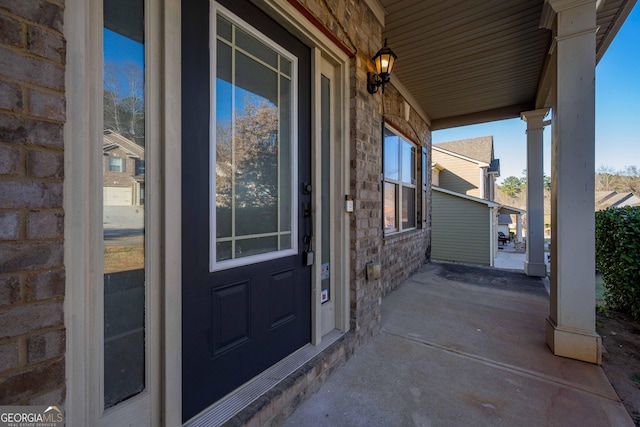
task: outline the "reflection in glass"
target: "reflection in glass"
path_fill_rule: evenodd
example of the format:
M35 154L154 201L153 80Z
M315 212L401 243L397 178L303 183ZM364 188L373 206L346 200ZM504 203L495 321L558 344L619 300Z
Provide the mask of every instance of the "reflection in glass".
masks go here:
M291 69L293 63L253 36L222 17L217 17L215 105L216 111L215 177L216 243L216 262L290 249L292 240L293 198L292 92ZM287 68L285 73L280 67Z
M415 149L413 145L402 139L402 146L401 144L402 154L402 163L401 167L402 171L402 182L411 184L415 184Z
M406 229L415 227L415 211L416 213L415 204L415 188L402 187L402 229Z
M396 229L396 202L397 198L396 193L396 189L397 185L392 183L384 182L384 223L385 229Z
M384 174L385 178L396 181L399 180L399 160L398 156L399 146L399 138L387 129L385 129L384 148Z
M109 408L143 391L145 387L145 255L144 249L145 157L144 44L143 0L133 0L128 3L128 18L125 23L119 19L122 15L121 2L110 0L104 0L104 56L103 109L104 129L102 141L103 173L104 298L104 398L105 408Z

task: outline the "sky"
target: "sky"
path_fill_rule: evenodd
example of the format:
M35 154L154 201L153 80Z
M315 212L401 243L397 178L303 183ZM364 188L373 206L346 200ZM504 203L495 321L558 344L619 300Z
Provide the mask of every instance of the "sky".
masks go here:
M640 166L640 3L637 3L596 68L596 149L595 170L605 165L617 171L631 165ZM437 143L475 137L493 135L495 157L500 159L501 167L501 175L498 182L509 176L522 177L526 164L526 123L519 118L437 131L433 131L433 143ZM549 125L544 132L544 172L550 176L551 164L551 133Z

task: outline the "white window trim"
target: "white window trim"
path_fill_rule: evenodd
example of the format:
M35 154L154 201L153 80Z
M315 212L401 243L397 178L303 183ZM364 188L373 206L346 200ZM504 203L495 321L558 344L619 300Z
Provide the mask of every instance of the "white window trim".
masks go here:
M152 197L147 199L148 216L158 220L147 223L146 251L148 255L147 281L155 285L149 287L147 301L147 348L146 391L102 413L102 339L103 331L101 286L88 286L103 283L102 236L97 230L102 230L102 156L100 144L86 144L82 142L102 139L102 1L67 0L64 15L64 32L67 43L67 62L65 75L67 119L64 129L65 151L65 173L64 188L66 289L65 304L67 393L65 407L67 425L123 425L139 418L135 415L141 410L147 414L143 417L145 425L181 425L181 182L180 169L172 166L181 159L180 113L181 109L180 82L180 0L167 0L162 4L149 0L145 0L147 133L157 143L148 149L150 167L146 171L146 182L155 189Z
M418 152L419 145L402 135L394 128L388 124L385 124L385 128L399 138L398 152L399 170L399 180L394 180L386 177L384 173L384 164L382 173L383 181L383 190L385 182L396 185L398 190L396 196L395 206L396 212L396 227L388 227L384 226L383 232L385 237L414 230L418 228L418 212L420 208L418 204L418 156L423 154ZM402 188L414 188L414 227L402 228ZM413 167L414 171L414 182L409 184L402 181L401 177L402 171L401 167L402 163L402 141L409 143L414 149ZM383 154L384 152L384 132L383 134ZM383 219L384 217L384 198L383 200Z

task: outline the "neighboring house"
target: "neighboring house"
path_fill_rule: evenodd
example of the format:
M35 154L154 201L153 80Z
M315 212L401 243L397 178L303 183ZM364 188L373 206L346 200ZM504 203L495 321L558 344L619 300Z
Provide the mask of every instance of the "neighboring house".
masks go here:
M144 147L139 145L117 133L105 130L103 137L103 152L104 156L103 169L103 202L105 206L139 206L144 205L145 173L144 156Z
M632 206L640 206L640 197L630 192L626 193L618 193L614 191L601 191L595 193L595 210L597 211L609 208Z
M493 136L486 136L476 138L433 144L432 149L432 161L442 169L433 173L438 176L438 184L434 184L455 192L487 200L495 200L495 183L500 174L500 168L499 159L494 159Z
M555 216L550 315L542 328L554 354L599 363L601 343L595 329L593 233L584 233L593 225L593 184L594 122L594 69L632 8L635 1L535 0L464 2L408 0L329 1L323 0L0 0L0 405L47 405L64 407L66 426L164 426L277 424L382 329L382 298L430 259L432 235L431 157L431 131L524 116L523 135L536 157L549 109L553 109ZM491 175L499 170L490 157L477 159L475 176L464 177L459 204L469 202L493 209L492 203L467 199L491 197ZM144 135L144 150L104 130L128 129L127 135ZM372 60L386 40L397 56ZM376 84L390 76L375 67L393 63L389 83L381 87ZM457 161L475 158L450 147L432 151L456 153ZM106 228L106 211L132 211L140 216L113 215ZM111 203L144 204L144 209L124 209Z
M432 186L433 191L432 220L432 255L433 259L493 266L494 258L499 248L498 232L502 231L509 237L509 228L504 226L500 229L499 218L515 214L519 216L525 212L516 208L507 207L494 202L496 180L500 175L500 164L499 159L494 158L493 136L487 136L469 139L436 144L432 146ZM451 232L456 232L454 237L449 236Z
M498 232L501 232L505 234L505 236L509 237L510 235L510 226L515 223L514 222L511 214L504 213L500 213L498 216Z

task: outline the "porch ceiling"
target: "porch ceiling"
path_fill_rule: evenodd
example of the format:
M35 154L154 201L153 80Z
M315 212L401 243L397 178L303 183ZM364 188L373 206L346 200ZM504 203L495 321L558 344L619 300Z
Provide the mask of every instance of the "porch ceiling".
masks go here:
M487 0L479 1L457 0L380 0L387 14L383 34L398 57L392 74L404 85L431 120L433 130L516 117L523 111L535 109L536 96L551 42L551 31L540 27L544 0ZM597 37L597 58L600 59L637 0L600 0L596 24L600 27Z

